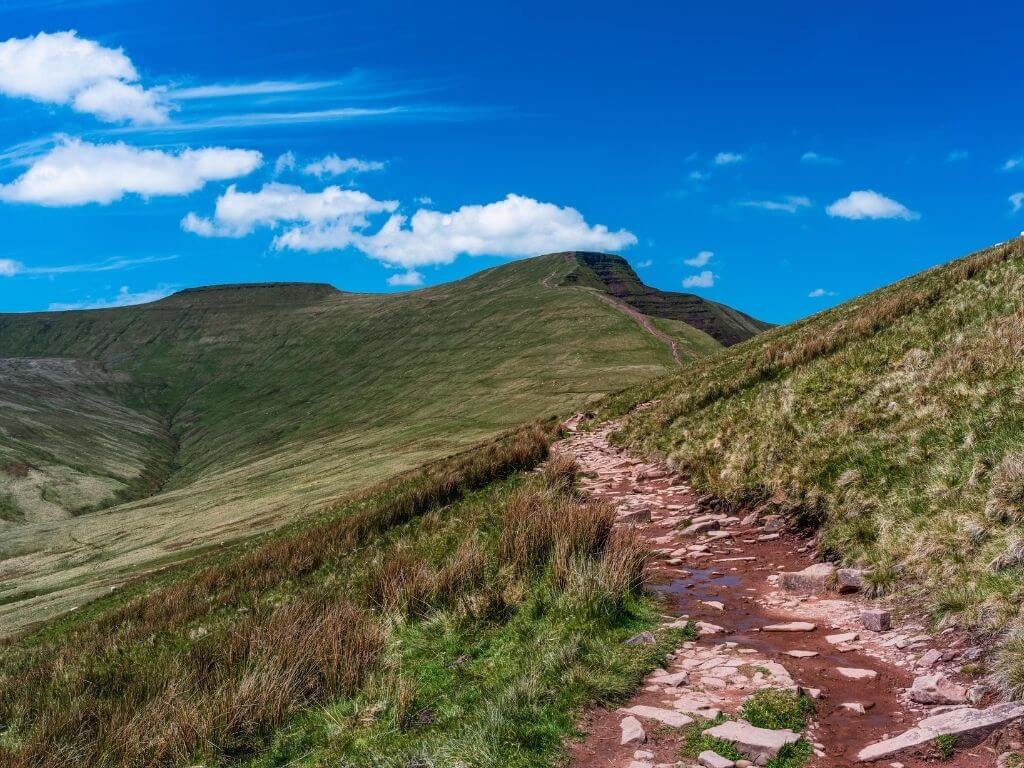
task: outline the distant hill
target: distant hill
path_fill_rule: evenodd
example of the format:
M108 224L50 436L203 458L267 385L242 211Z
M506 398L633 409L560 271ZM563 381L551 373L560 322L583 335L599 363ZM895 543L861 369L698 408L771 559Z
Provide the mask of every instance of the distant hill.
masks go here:
M590 252L574 252L567 255L576 262L576 268L565 277L566 283L590 286L614 296L646 315L685 322L709 335L724 346L732 346L772 327L774 327L727 306L693 295L662 291L645 285L624 259L615 255Z
M749 318L691 296L650 291L658 302L642 304L643 286L621 258L591 254L554 254L490 269L454 283L393 295L343 293L328 285L286 283L216 286L186 290L151 304L106 310L0 315L0 379L5 384L0 425L0 633L66 609L144 569L278 525L361 487L480 441L516 423L588 405L610 391L659 376L718 347L762 326ZM596 263L620 277L607 285L597 278ZM628 296L617 289L619 282L633 286Z
M656 401L656 406L630 413L620 437L631 446L666 455L702 488L734 502L764 506L819 530L822 554L870 569L871 588L878 594L895 592L928 609L940 626L956 624L981 634L1012 627L998 677L1017 696L1024 695L1024 624L1020 617L1024 578L1024 277L1024 239L1016 239L925 272L802 321L765 333L751 342L687 366L679 373L614 396L605 408L605 415L625 414L638 403Z

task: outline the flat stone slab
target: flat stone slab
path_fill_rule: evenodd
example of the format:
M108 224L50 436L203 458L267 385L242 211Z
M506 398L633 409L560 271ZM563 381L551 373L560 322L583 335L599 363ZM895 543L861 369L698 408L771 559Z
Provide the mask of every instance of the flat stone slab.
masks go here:
M816 624L809 622L796 621L785 623L768 625L763 627L763 631L774 632L810 632L816 630Z
M961 708L927 718L921 721L914 727L896 736L865 747L858 754L858 761L863 762L871 762L926 744L943 735L966 736L981 734L1018 719L1024 717L1024 703L1001 703L985 709Z
M859 668L837 667L836 670L842 677L853 680L872 680L876 678L878 674L875 670Z
M828 590L834 578L835 567L827 563L817 563L797 572L785 572L780 575L780 584L783 589L788 592L807 595L814 594L819 594Z
M818 652L814 651L794 649L792 650L785 651L785 654L794 658L810 658L818 656Z
M829 643L835 645L843 644L853 642L859 640L860 636L858 632L848 632L828 635L824 639Z
M698 764L706 768L734 768L735 764L733 761L726 758L711 750L702 751L698 756Z
M693 722L692 718L676 710L667 709L644 705L637 705L624 710L624 711L637 717L654 720L668 726L676 728L681 728Z
M705 735L732 743L737 750L755 762L775 757L783 746L797 742L801 735L788 729L774 730L755 727L744 721L729 721L704 731Z

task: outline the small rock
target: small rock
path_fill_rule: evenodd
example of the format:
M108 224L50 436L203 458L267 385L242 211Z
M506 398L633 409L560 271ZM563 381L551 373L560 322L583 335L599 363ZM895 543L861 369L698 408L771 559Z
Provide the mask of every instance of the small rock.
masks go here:
M728 759L711 750L702 751L698 756L698 763L706 768L734 768L735 764L734 761Z
M769 625L764 627L762 631L775 632L810 632L816 630L816 624L808 622L796 621L786 623Z
M861 715L866 714L866 710L863 704L856 702L845 702L840 704L840 707L856 714Z
M652 632L645 631L631 637L625 641L625 644L629 646L638 645L652 645L656 643L656 639Z
M632 743L644 743L646 740L646 733L640 721L635 716L627 716L620 722L621 734L620 744L624 745Z
M909 691L909 696L911 700L917 703L932 705L939 705L962 704L967 700L967 690L962 686L956 684L946 678L940 673L916 677Z
M836 670L842 677L853 680L872 680L876 678L878 673L874 670L859 668L837 667Z
M795 649L784 652L789 656L796 658L810 658L818 656L818 652L806 650Z
M865 609L861 611L861 620L864 627L869 630L879 632L884 632L891 629L891 614L887 611L883 609Z
M930 668L942 658L942 654L939 650L932 649L923 654L918 662L919 666Z
M702 601L703 604L708 606L716 610L720 611L724 611L725 606L722 602L716 601L710 600L712 601Z
M836 573L836 580L837 590L841 593L851 593L863 590L865 583L865 573L863 569L851 568L841 568Z
M858 632L848 632L839 634L827 635L824 639L829 643L835 645L843 644L858 641L860 636Z
M785 572L780 575L780 586L787 592L802 594L819 594L827 591L835 574L835 567L827 563L818 563L797 572Z

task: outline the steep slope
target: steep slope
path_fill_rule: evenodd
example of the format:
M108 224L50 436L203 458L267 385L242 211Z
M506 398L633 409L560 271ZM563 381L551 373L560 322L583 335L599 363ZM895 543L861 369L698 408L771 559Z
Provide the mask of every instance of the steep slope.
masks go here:
M104 372L106 404L98 403L95 382L82 377L66 384L59 404L40 398L38 409L63 412L53 423L78 436L103 435L108 446L126 445L116 472L105 448L92 452L48 429L32 414L15 415L17 430L0 433L0 450L10 465L30 462L44 477L61 477L73 467L76 492L48 494L66 514L29 515L13 495L0 552L0 632L64 609L147 567L272 527L373 482L474 443L515 423L588 404L610 390L663 373L676 365L668 338L685 357L717 349L716 341L681 321L656 317L657 335L592 289L562 284L580 262L557 254L488 270L456 283L400 295L351 295L323 285L226 286L185 291L153 304L120 309L0 316L0 358L64 359L70 367ZM100 426L95 410L123 409ZM0 487L6 488L18 478L0 472Z
M730 307L693 295L662 291L645 285L625 260L616 255L588 252L575 252L570 255L578 265L565 279L567 283L585 285L606 292L646 315L653 317L681 321L707 334L726 347L745 340L772 327Z
M656 406L632 412L620 438L638 448L667 455L702 488L737 503L763 504L821 529L821 548L826 554L871 568L870 582L877 593L894 592L929 609L941 624L958 624L981 634L1017 625L1024 588L1024 340L1024 240L1016 239L939 267L684 368L682 373L613 397L605 412L619 414L642 402L657 400ZM1024 693L1024 635L1013 635L1002 658L1002 680L1018 694Z

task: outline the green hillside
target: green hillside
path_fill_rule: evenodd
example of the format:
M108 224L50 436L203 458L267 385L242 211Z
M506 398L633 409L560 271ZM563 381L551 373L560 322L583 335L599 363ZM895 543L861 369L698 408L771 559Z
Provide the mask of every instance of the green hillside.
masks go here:
M11 405L0 413L0 634L75 606L146 568L282 524L369 484L480 441L515 423L588 405L609 391L662 374L676 366L672 348L684 359L718 349L716 340L667 312L646 320L598 288L572 284L583 263L574 254L556 254L494 268L455 283L398 295L345 294L325 285L285 284L214 287L184 291L152 304L118 309L0 316L0 375L10 382L3 397ZM623 276L636 278L623 259L608 257ZM688 308L694 297L677 295Z
M774 330L713 357L687 365L681 373L612 397L605 415L623 414L640 402L657 400L657 406L630 414L619 437L638 449L665 454L702 488L736 503L763 504L819 529L823 554L870 567L874 591L927 607L940 625L957 624L983 634L1019 626L1024 582L1024 243L1020 238L926 272L803 321ZM1024 635L1013 634L1002 659L1002 681L1024 694Z

